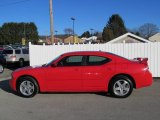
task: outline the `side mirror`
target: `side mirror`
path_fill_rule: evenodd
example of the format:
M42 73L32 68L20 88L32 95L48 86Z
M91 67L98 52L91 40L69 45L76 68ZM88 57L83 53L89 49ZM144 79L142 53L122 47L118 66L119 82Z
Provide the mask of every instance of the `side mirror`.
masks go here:
M53 67L53 68L57 66L53 63L52 65L51 63L51 67Z

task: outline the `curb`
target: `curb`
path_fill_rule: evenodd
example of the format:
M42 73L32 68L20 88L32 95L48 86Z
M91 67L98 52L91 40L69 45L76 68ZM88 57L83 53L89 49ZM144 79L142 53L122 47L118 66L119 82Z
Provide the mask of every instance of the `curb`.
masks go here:
M8 80L11 79L11 76L9 77L0 78L0 81Z
M0 74L0 81L8 80L12 78L11 74L12 74L13 71L6 68L5 68L3 73Z

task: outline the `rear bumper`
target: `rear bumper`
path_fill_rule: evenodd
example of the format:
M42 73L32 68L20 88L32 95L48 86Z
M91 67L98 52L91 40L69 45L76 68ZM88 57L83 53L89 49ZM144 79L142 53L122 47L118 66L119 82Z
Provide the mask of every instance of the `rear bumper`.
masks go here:
M144 77L140 78L137 82L136 88L141 88L149 86L151 86L153 82L153 78L151 72L150 71L146 71Z

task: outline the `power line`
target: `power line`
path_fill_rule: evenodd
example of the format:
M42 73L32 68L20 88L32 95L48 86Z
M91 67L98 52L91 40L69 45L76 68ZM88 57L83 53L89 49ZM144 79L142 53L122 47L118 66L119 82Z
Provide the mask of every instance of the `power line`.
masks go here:
M17 1L8 3L0 4L0 7L4 7L13 5L22 3L30 1L31 0L20 0L22 1Z

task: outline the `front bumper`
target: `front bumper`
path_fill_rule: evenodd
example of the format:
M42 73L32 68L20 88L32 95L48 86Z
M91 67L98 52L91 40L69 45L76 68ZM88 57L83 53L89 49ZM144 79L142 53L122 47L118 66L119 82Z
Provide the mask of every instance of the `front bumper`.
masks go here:
M16 81L12 76L12 78L9 82L9 84L12 90L16 91Z

